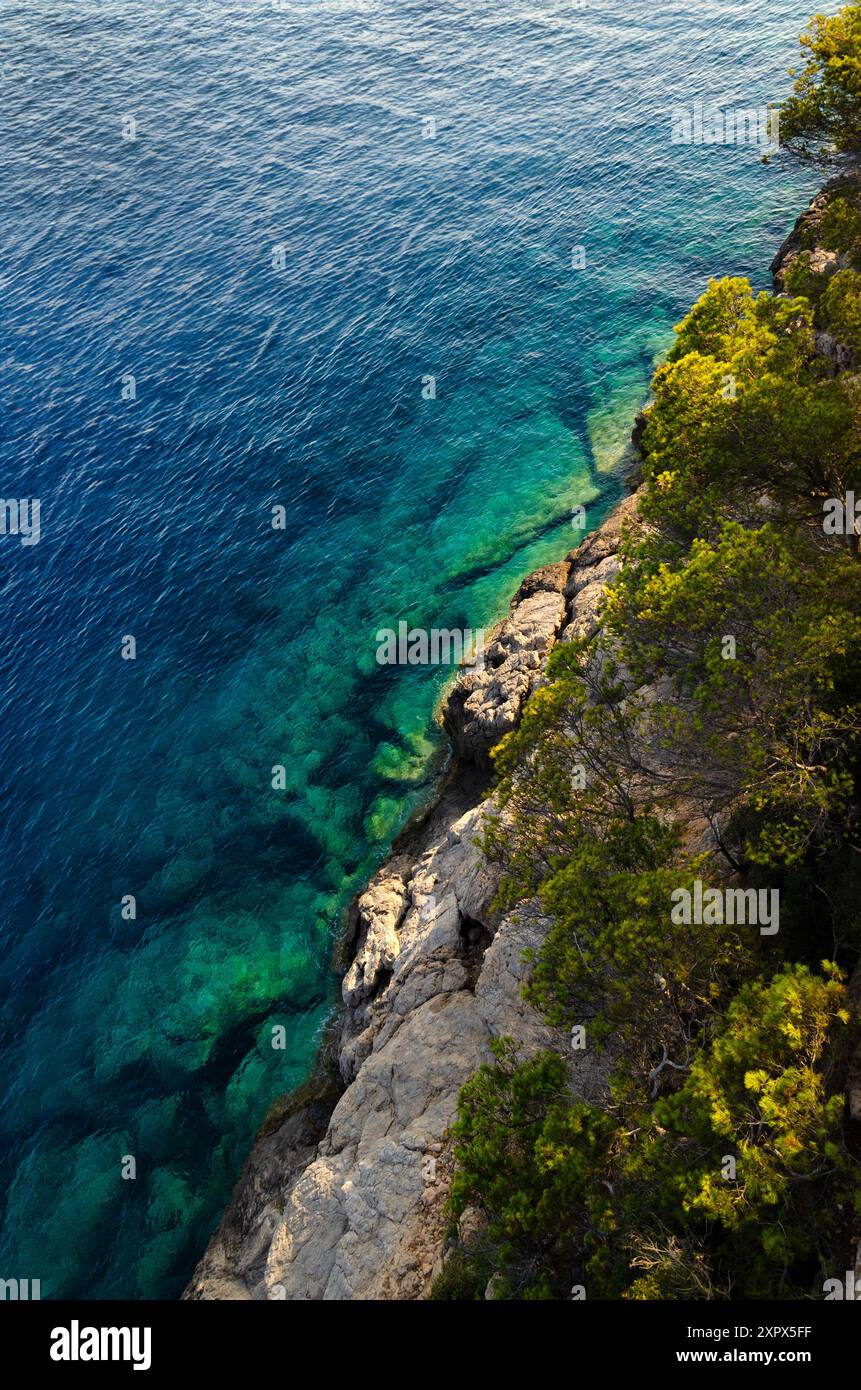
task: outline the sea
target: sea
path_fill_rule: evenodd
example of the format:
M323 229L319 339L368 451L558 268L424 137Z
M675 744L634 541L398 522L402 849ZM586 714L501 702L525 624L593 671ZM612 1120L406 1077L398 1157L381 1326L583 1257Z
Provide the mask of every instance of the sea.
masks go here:
M625 0L5 0L0 11L0 286L2 513L0 548L0 1278L40 1279L42 1298L176 1298L191 1276L269 1106L307 1078L339 990L330 962L344 907L433 788L446 752L434 712L453 668L379 663L380 630L489 629L526 572L565 555L623 494L625 445L673 327L713 276L742 275L766 289L770 258L817 186L817 175L749 139L697 139L696 111L765 111L784 96L810 1Z

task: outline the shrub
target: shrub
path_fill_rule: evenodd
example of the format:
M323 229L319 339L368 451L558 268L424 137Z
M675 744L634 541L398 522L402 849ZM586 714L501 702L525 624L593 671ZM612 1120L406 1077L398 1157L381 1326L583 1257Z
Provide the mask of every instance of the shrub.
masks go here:
M814 269L810 251L802 250L791 262L784 276L784 287L787 293L805 298L813 304L817 303L826 286L827 278L824 274Z
M856 206L843 197L835 197L830 199L823 214L820 229L820 239L823 246L827 249L842 253L854 254L861 250L861 214Z
M733 1292L744 1297L789 1296L811 1258L827 1272L829 1246L851 1219L856 1182L841 1133L844 1096L830 1092L827 1068L828 1044L834 1028L847 1025L846 992L835 967L825 963L823 976L815 976L805 966L789 966L766 983L757 981L744 985L728 1009L719 1033L693 1064L689 1078L675 1094L656 1103L647 1134L625 1161L628 1180L654 1188L653 1212L660 1209L701 1241L717 1227L716 1257ZM726 1156L735 1159L736 1175L728 1180L722 1171Z
M453 1214L459 1216L468 1205L476 1205L486 1217L485 1239L494 1251L496 1297L536 1299L564 1297L582 1274L584 1254L599 1227L610 1196L605 1188L590 1181L596 1168L601 1168L615 1129L609 1116L586 1104L569 1104L566 1063L554 1053L545 1053L519 1066L512 1044L501 1039L493 1045L497 1064L483 1066L461 1091L458 1120L454 1128L457 1164L450 1203Z
M831 164L861 149L861 4L851 3L841 7L835 16L815 15L800 41L806 60L802 72L797 76L792 95L781 109L780 122L781 142L801 158Z
M851 269L846 269L837 272L831 279L822 300L822 314L824 323L833 334L856 354L861 353L861 274Z

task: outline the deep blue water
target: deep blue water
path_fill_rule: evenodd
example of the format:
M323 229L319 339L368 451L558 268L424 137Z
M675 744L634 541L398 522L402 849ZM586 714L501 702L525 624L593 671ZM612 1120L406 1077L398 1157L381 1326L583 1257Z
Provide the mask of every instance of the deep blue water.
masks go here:
M41 498L40 543L0 535L0 707L3 737L0 848L0 1174L5 1195L0 1277L41 1278L43 1296L172 1296L184 1285L270 1102L305 1076L335 993L327 962L340 911L429 786L440 741L431 717L444 672L376 666L374 632L403 618L421 627L489 624L525 572L570 548L573 504L597 523L622 489L615 466L669 329L713 274L743 273L764 287L770 258L815 179L745 148L672 146L669 109L700 97L747 108L781 96L810 0L670 4L382 0L365 4L93 0L2 6L2 495ZM288 791L271 790L272 765L287 766ZM268 1045L276 1022L288 1027L286 1052ZM136 895L137 920L121 919L122 895ZM437 400L421 399L423 376L437 377ZM135 375L137 400L122 399L123 374ZM286 507L286 530L269 525L274 504ZM586 268L571 269L571 246L585 246ZM121 660L121 639L131 633L138 656ZM120 1177L127 1154L138 1162L134 1182Z

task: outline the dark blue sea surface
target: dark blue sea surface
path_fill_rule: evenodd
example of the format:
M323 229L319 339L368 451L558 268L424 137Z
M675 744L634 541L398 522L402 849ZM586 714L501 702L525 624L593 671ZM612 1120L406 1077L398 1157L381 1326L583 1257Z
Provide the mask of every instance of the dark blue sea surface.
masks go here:
M390 625L482 627L498 617L522 574L570 549L575 504L597 525L622 488L617 466L657 355L710 274L745 274L765 287L768 262L816 179L745 146L673 146L669 112L698 98L746 108L781 97L810 0L667 4L386 0L264 3L247 0L6 0L2 8L2 496L41 499L39 544L0 535L0 686L2 813L0 836L0 1170L4 1199L0 1278L41 1278L43 1297L176 1296L191 1272L271 1101L306 1077L336 993L328 962L339 913L431 785L442 742L432 717L446 671L376 665L376 631ZM287 790L272 790L272 766L285 765ZM285 1050L270 1047L276 1023L288 1030ZM136 919L122 917L124 895L135 895ZM425 377L436 377L436 400L421 397ZM285 508L285 529L272 529L272 507Z

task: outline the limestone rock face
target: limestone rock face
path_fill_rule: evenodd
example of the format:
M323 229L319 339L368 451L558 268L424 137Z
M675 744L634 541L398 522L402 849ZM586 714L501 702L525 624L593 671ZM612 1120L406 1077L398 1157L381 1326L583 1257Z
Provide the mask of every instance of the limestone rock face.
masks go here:
M510 616L493 629L485 650L483 665L466 671L459 677L448 699L444 714L444 724L456 754L462 761L487 767L490 748L516 726L524 702L536 684L565 616L564 590L570 567L567 561L541 568L526 579L513 599Z
M403 916L408 899L404 880L396 875L388 875L361 896L358 906L362 925L361 938L353 961L344 979L342 989L344 1002L349 1008L373 994L382 973L391 970L400 951L400 943L397 930Z
M338 1060L343 1080L351 1081L373 1049L395 1035L409 1014L437 995L465 989L468 979L468 943L461 926L466 922L480 922L486 916L499 879L475 843L481 833L483 807L479 805L437 833L411 866L389 975L383 988L375 997L364 1000L347 987L351 971L344 980L345 1011L341 1025ZM384 867L360 901L360 906L373 901L379 892L385 899L389 880Z
M489 1029L496 1037L513 1036L529 1052L560 1048L559 1033L546 1027L536 1012L522 997L521 989L528 979L528 971L523 959L525 950L537 950L543 940L548 925L534 902L521 905L500 924L492 942L485 952L475 990L476 1002Z
M843 259L837 252L820 247L811 247L809 251L809 269L815 273L828 276L843 268ZM783 290L787 274L801 251L792 249L786 256L779 268L775 273L775 284Z
M183 1297L227 1301L250 1300L262 1287L271 1243L296 1178L316 1156L320 1133L324 1130L336 1096L323 1092L287 1111L272 1127L261 1132L234 1191L230 1204Z
M770 265L775 292L780 293L784 292L785 275L795 257L809 246L815 246L822 216L828 201L829 184L812 200L808 207L797 219L793 228L777 252Z
M570 1052L570 1039L546 1027L521 994L527 971L522 954L539 946L548 926L535 903L527 902L500 919L492 910L499 874L478 846L493 803L478 790L471 804L443 797L410 841L375 875L355 906L352 957L342 983L344 1005L331 1051L334 1094L327 1107L318 1104L316 1132L305 1108L291 1113L255 1145L228 1209L184 1296L199 1299L240 1298L283 1300L420 1299L443 1263L452 1157L447 1133L456 1115L458 1090L489 1055L492 1038L512 1036L526 1055L551 1047L570 1057L573 1091L596 1098L606 1083L607 1063ZM443 716L455 749L454 783L481 787L475 769L499 737L517 724L527 695L543 677L547 656L562 629L572 635L594 623L604 585L615 575L621 525L634 504L629 498L566 561L538 570L524 581L488 646L485 669L461 673L452 690Z
M565 594L568 601L565 625L560 637L563 642L592 637L598 631L600 607L606 587L617 575L620 563L618 553L623 527L636 510L636 493L621 501L601 527L585 539L581 546L570 557L570 572Z
M831 333L824 331L817 331L814 336L816 351L830 362L834 374L852 369L855 365L855 355L851 349L834 337Z
M265 1296L292 1299L343 1299L383 1297L388 1287L400 1298L419 1297L437 1250L426 1246L424 1225L428 1189L434 1186L436 1154L455 1115L457 1091L487 1054L488 1029L468 990L436 994L409 1014L398 1028L373 1050L337 1106L317 1158L306 1169L294 1187L282 1219L273 1233L264 1280Z

